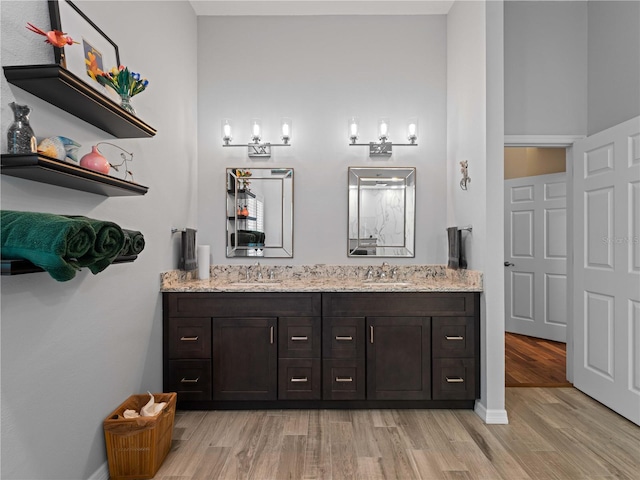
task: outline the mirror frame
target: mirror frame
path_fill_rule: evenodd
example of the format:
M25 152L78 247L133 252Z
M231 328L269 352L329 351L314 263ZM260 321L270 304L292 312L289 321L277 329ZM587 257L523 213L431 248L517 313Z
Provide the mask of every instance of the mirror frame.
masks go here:
M294 169L287 167L263 167L237 168L228 167L226 171L225 206L226 237L225 248L227 258L293 258L294 231L293 227L294 211ZM239 221L235 207L238 196L238 191L244 191L239 186L242 180L236 175L237 170L248 171L271 171L272 177L250 177L250 182L263 181L281 181L280 215L281 221L281 241L279 245L264 245L253 249L262 251L260 255L239 255L238 252L251 250L250 247L237 245L237 235L235 239L235 245L231 245L231 234L236 232L235 226ZM286 179L290 179L290 207L287 211L287 204L285 191ZM233 213L229 211L230 194L234 201ZM285 235L287 228L290 233L290 239L285 242Z
M347 256L353 258L390 257L415 257L415 243L416 167L348 167L348 208L347 243ZM378 246L368 238L361 238L361 203L363 188L368 180L378 182L382 180L401 182L404 193L403 198L404 202L403 207L404 216L403 221L404 232L401 245L384 245ZM351 228L352 222L357 222L356 238L351 238ZM355 206L352 198L353 194L357 195L355 199ZM379 254L380 249L385 249ZM371 253L374 249L376 253Z

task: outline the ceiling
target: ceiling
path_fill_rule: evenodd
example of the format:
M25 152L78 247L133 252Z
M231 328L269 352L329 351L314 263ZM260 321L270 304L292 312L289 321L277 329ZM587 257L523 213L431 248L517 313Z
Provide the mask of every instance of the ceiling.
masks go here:
M197 16L246 15L383 15L424 15L447 14L452 5L454 0L189 0Z

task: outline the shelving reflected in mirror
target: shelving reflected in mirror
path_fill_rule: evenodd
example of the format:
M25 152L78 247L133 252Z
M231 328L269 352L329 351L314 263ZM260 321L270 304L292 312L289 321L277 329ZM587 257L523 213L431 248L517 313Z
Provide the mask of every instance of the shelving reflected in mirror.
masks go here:
M293 257L293 182L294 172L292 168L226 168L226 257L261 257L280 258Z
M415 257L415 206L416 172L415 168L374 167L348 167L349 187L349 201L348 256L411 257Z

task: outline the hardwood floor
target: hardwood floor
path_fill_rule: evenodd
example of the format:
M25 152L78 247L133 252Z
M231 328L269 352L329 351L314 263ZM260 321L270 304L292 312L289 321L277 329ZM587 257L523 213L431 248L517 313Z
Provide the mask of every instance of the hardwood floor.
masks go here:
M563 480L586 479L621 479L636 480L640 478L640 428L573 388L506 388L506 400L510 425L487 425L471 410L302 410L266 411L177 411L172 450L154 479L160 480L235 479L276 480L291 479L297 480L380 479L396 480L477 479L497 480L536 479Z
M505 336L505 386L510 387L562 387L573 386L566 379L566 344L507 332Z

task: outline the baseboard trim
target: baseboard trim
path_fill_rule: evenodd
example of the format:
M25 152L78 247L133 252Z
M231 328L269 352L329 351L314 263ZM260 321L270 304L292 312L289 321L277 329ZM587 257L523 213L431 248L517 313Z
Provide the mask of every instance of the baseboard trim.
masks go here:
M509 423L506 409L486 409L486 407L478 401L476 401L474 412L487 424L507 424Z
M109 480L110 478L108 466L108 462L104 462L87 480Z
M576 141L586 137L583 135L504 135L504 143L506 147L569 147Z

